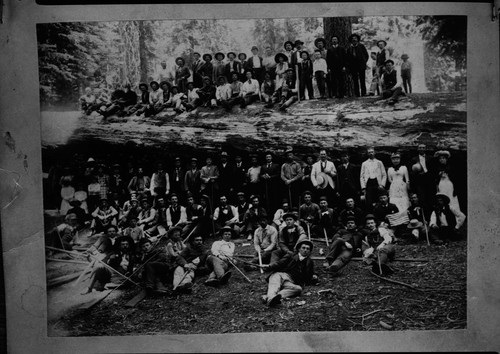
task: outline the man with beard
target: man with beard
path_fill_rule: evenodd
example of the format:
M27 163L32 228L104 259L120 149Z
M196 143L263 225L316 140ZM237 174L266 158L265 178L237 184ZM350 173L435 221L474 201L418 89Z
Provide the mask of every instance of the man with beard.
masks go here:
M324 265L326 269L331 275L335 276L339 275L339 271L348 264L355 252L360 252L363 235L357 231L354 217L348 217L346 229L340 229L334 236L326 257L326 261Z
M222 151L220 157L221 163L217 166L219 173L219 177L218 181L220 194L226 196L230 200L234 200L233 195L234 188L233 185L233 177L232 173L234 169L233 165L228 162L228 154L226 151Z
M337 168L338 177L339 185L339 192L341 200L345 200L352 197L357 204L359 202L360 186L360 175L359 166L354 164L350 163L349 158L349 154L345 151L341 156L341 164Z
M260 198L257 196L252 196L251 199L252 205L245 214L244 219L245 231L247 234L247 240L250 241L252 240L256 229L259 227L259 219L262 217L267 217L267 212L264 208L260 206Z
M294 201L298 201L300 193L300 182L303 176L302 168L300 164L294 160L293 150L290 146L285 152L286 156L286 161L281 167L281 178L284 183L284 192L288 194L289 202L292 207L294 205Z
M170 200L171 205L168 207L166 212L167 226L170 229L174 227L182 227L187 222L186 207L179 205L178 201L178 197L176 194L172 194Z
M349 37L350 46L346 49L346 61L348 64L349 71L352 76L354 84L354 92L356 97L366 96L366 89L365 76L366 64L368 60L369 56L366 47L360 43L360 36L357 34L351 34Z
M303 194L303 199L304 203L300 206L299 210L300 222L306 228L308 237L311 237L311 227L317 224L319 219L320 211L318 204L312 202L312 193L306 190Z
M319 238L325 238L325 236L329 238L334 235L338 228L338 217L336 212L331 208L329 208L327 198L322 195L319 202L319 213L317 221L317 224L312 226L312 232Z
M191 239L193 239L200 231L198 226L200 222L201 217L203 216L203 209L201 205L195 203L194 198L192 194L188 192L187 197L187 203L186 210L187 220L186 224L183 229L182 233L182 237L185 238L191 234ZM196 231L192 231L196 228Z
M345 201L345 208L340 212L339 219L340 224L345 228L347 227L347 222L349 217L354 217L355 222L357 226L362 226L364 223L365 214L364 214L363 210L355 206L355 202L353 198L347 198Z
M192 237L192 241L181 252L177 258L176 262L177 266L174 271L173 282L173 288L179 292L190 293L192 290L192 286L196 275L201 275L206 268L205 266L208 255L208 250L206 250L203 244L203 239L201 235L196 235Z
M338 38L335 34L331 39L332 46L327 50L327 56L326 58L328 70L328 86L331 88L330 93L331 98L333 94L337 98L343 98L345 94L344 83L344 74L346 70L346 56L345 49L340 46Z
M279 188L280 166L273 162L273 156L271 152L267 152L265 156L266 163L261 166L261 172L260 174L264 188L263 188L265 195L269 211L274 210L278 207L279 199Z
M238 218L238 212L237 208L231 205L228 205L227 201L227 197L225 195L221 195L219 199L220 203L218 207L215 209L213 219L215 223L216 232L217 231L226 226L234 230L237 237L237 231L239 231L239 228L237 228Z
M365 219L366 221L365 227L362 231L363 238L362 243L363 260L365 264L372 265L372 272L381 275L389 275L393 273L393 271L387 264L387 262L394 259L395 255L394 245L392 243L392 238L386 228L377 228L377 227L374 215L368 214Z
M130 181L128 185L128 190L130 194L136 194L138 198L142 198L150 188L151 181L149 177L144 175L144 171L142 167L139 166L137 169L137 173L136 174Z
M286 226L279 231L278 245L278 249L272 252L271 259L271 264L276 262L287 255L293 255L295 252L295 247L298 242L307 239L306 233L303 228L297 224L297 216L293 213L288 213L282 216L285 221Z
M375 158L375 151L373 147L367 148L368 159L362 163L361 167L360 180L361 190L362 190L366 205L366 211L373 211L373 205L378 199L379 188L385 188L387 180L387 175L383 162Z
M385 189L379 189L379 202L374 206L373 213L378 226L382 223L390 224L389 220L387 219L387 215L399 213L399 210L396 205L389 202L389 198L388 193Z
M189 170L185 174L184 181L186 193L191 193L196 200L200 194L201 184L201 172L198 168L197 163L197 158L193 157L191 160L191 166Z
M155 198L160 197L166 197L170 192L170 180L168 172L165 171L163 163L159 162L157 164L157 171L153 173L151 179L150 190L151 196Z

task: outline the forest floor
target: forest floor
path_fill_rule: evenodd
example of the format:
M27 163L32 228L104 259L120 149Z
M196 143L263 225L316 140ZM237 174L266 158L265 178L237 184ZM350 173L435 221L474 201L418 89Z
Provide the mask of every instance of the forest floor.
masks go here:
M354 148L372 145L413 149L419 142L435 147L439 142L454 150L466 150L466 96L464 92L447 93L429 93L413 94L403 98L394 105L389 105L377 97L371 97L303 101L293 105L285 112L281 112L276 108L266 109L262 103L255 103L243 109L236 105L230 113L221 108L201 108L178 115L170 108L152 117L110 117L106 120L96 113L86 117L77 111L68 112L42 111L42 144L48 148L66 144L86 142L93 140L121 144L127 143L139 146L182 146L188 149L192 148L210 150L218 149L223 146L230 146L234 149L261 152L267 149L284 150L287 145L293 145L299 150L315 149L321 146L329 148Z
M182 294L159 297L147 297L133 308L124 307L127 302L142 290L137 287L119 290L87 310L79 310L76 301L83 303L107 294L105 292L79 296L80 289L69 285L49 291L49 336L85 336L218 333L267 332L280 331L353 331L466 329L466 276L467 266L466 239L447 244L427 246L426 242L397 244L396 248L396 261L391 264L395 272L389 279L405 283L413 288L393 283L379 278L372 274L369 267L358 261L351 261L343 270L340 277L330 278L323 268L323 260L315 259L315 269L320 279L318 286L306 286L301 297L285 300L277 308L270 308L262 304L259 297L267 292L266 274L261 274L257 271L244 272L252 282L247 282L237 270L232 269L232 277L227 285L216 288L207 287L203 283L207 276L200 277L195 280L192 294ZM244 240L236 239L236 255L253 254L253 248ZM316 241L312 256L319 257L319 248L325 248L325 243ZM397 259L418 259L414 262L404 262ZM67 301L53 301L61 298L66 295Z

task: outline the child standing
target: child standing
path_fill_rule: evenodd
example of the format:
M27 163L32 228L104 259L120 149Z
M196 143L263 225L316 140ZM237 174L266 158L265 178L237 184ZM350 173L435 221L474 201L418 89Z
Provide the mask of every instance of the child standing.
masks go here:
M405 93L412 93L411 77L412 67L412 63L408 61L409 57L407 54L403 54L401 58L404 61L401 65L401 76Z
M322 58L320 49L316 49L314 54L315 58L313 65L313 70L316 80L317 85L320 95L320 99L326 99L325 92L326 89L325 84L326 83L325 74L327 71L327 65L325 59Z

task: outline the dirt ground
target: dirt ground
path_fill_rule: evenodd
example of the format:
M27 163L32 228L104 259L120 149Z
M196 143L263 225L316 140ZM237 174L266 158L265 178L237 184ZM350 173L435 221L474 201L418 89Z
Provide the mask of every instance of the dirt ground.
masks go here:
M127 308L123 305L139 292L139 287L116 291L119 295L106 299L85 312L69 310L61 317L48 324L52 328L57 328L50 335L92 336L151 334L165 334L228 333L288 331L353 331L464 329L466 324L466 240L461 240L440 246L427 246L426 242L397 244L396 258L429 260L426 262L393 262L392 266L396 272L388 278L414 286L411 288L379 279L370 272L370 267L358 261L350 262L339 277L331 278L323 271L322 260L315 260L315 269L321 279L319 285L306 287L301 297L285 300L277 308L269 308L261 303L260 296L267 292L266 274L262 275L257 271L244 273L253 281L248 282L233 268L232 277L227 285L216 288L206 287L203 283L207 276L196 279L192 294L146 298L134 308ZM234 240L237 245L235 254L252 254L252 247L243 245L246 241ZM319 257L319 248L325 248L325 244L316 240L313 255Z

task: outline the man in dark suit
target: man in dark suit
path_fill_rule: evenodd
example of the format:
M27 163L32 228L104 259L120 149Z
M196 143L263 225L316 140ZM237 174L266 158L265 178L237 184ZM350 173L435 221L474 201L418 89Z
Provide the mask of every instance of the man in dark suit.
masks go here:
M349 38L350 45L347 49L347 58L348 67L354 83L354 92L356 97L365 96L366 94L365 76L366 64L368 60L369 56L366 47L360 43L360 36L357 34L352 34Z
M191 65L191 70L193 73L193 84L195 88L201 88L203 85L202 76L203 76L201 72L200 71L204 63L200 58L201 57L200 53L194 51L193 56L193 61Z
M347 152L344 152L341 157L341 164L337 168L337 173L339 184L340 201L344 201L348 198L353 198L356 203L359 204L360 186L360 173L359 166L352 164L349 160L349 156Z
M418 199L425 213L424 216L429 221L435 190L432 186L434 185L433 179L434 180L432 161L431 157L426 154L426 146L423 144L418 144L418 154L412 160L411 175L410 175L412 190L417 193Z
M239 74L241 71L241 63L235 60L236 56L237 55L233 52L228 52L230 53L227 53L228 62L225 66L225 77L226 75L228 83L232 82L232 77L233 73Z
M332 36L331 41L332 45L327 51L327 55L326 59L328 71L328 87L331 89L329 93L329 97L335 96L337 98L343 98L345 94L344 87L344 73L346 70L346 54L345 49L340 46L337 36Z
M219 174L219 188L221 195L225 195L229 200L234 200L233 172L234 169L232 164L228 162L228 154L226 151L222 151L220 157L221 161L218 166Z
M200 194L201 184L200 171L197 165L197 158L192 157L191 162L191 168L186 172L184 177L185 191L191 193L194 197L196 201Z
M265 156L266 162L261 168L260 176L263 181L263 188L266 198L267 208L270 213L275 211L279 205L280 199L279 188L280 190L280 176L281 170L280 165L273 162L273 156L271 152L267 152Z
M312 241L304 240L297 244L296 248L299 252L292 255L288 255L276 262L269 265L263 265L264 269L274 272L268 278L268 288L267 295L262 295L262 301L271 307L278 305L282 298L289 298L299 296L302 291L302 287L308 284L316 285L318 281L318 277L314 272L314 264L310 257L313 247Z
M239 155L235 155L235 165L233 165L233 171L232 175L233 187L236 192L246 192L246 186L247 184L246 179L246 175L248 168L242 161L242 157ZM233 197L231 203L235 204L236 202Z
M174 167L169 175L170 179L170 185L171 193L177 194L180 200L184 202L186 189L185 186L185 175L186 171L184 169L181 165L181 161L180 157L175 157L175 163Z

